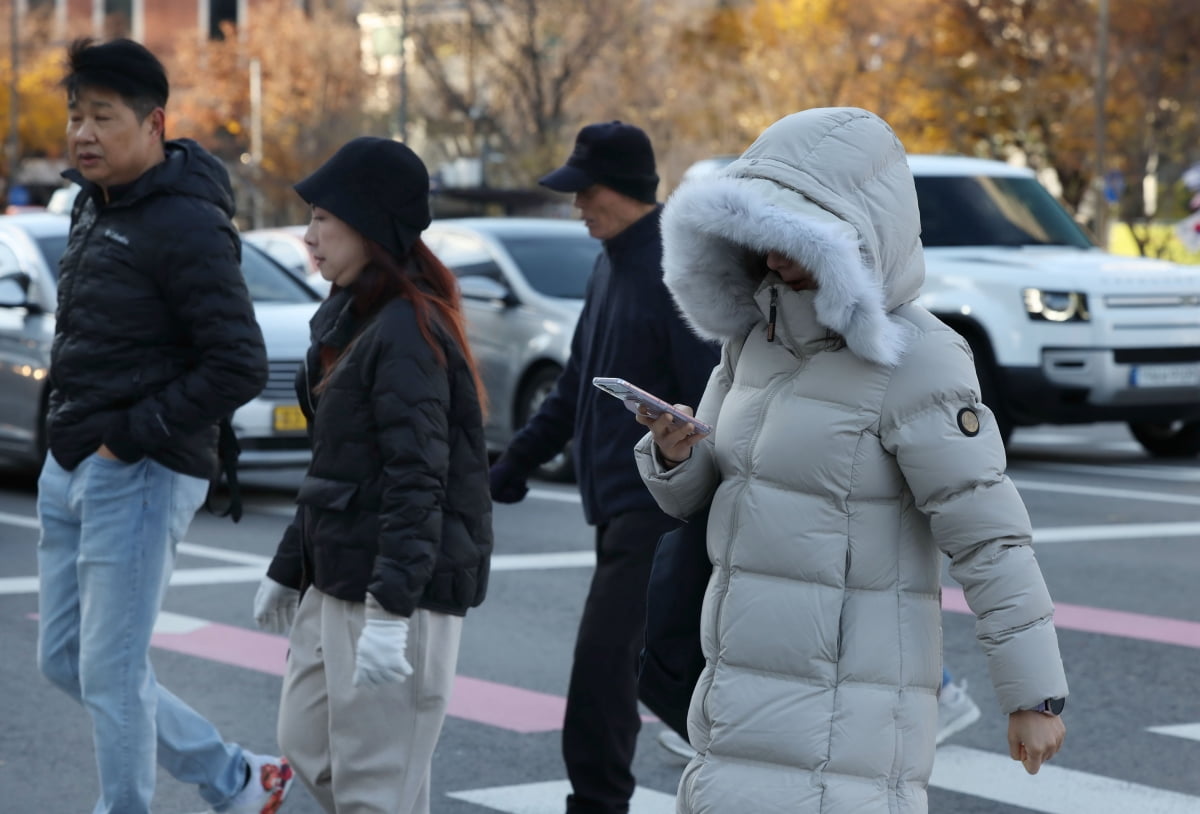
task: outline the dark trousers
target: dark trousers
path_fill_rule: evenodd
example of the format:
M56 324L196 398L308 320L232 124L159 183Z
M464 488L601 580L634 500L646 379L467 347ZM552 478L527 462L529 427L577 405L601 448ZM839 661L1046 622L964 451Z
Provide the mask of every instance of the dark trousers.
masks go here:
M679 525L678 521L658 511L636 511L617 516L596 529L597 563L579 627L567 699L563 733L563 754L573 793L567 799L567 814L626 814L635 785L631 767L640 726L636 681L639 657L644 640L647 583L658 537Z

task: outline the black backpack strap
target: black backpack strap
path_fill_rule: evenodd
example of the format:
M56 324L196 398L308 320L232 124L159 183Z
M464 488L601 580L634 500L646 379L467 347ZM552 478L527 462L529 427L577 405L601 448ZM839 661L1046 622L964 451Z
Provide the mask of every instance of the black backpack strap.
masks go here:
M220 470L207 499L205 504L209 511L222 517L230 517L235 522L239 522L243 514L243 509L237 471L241 449L234 432L230 418L226 417L219 422L218 451ZM229 493L229 505L222 511L218 511L210 504L213 493L222 476L228 485Z

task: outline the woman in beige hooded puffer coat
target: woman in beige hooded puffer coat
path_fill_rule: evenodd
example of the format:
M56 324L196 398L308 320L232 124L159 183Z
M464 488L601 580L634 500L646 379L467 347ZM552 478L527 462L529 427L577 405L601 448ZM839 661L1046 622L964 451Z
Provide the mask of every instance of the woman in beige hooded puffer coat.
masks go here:
M669 199L663 217L665 282L696 333L726 345L696 414L715 429L703 440L667 417L638 419L652 428L635 451L644 479L664 511L683 519L712 501L706 540L713 569L700 624L706 666L692 697L688 734L698 754L681 777L677 807L688 814L910 814L926 811L941 677L940 574L943 554L978 618L977 630L1002 711L1010 714L1009 749L1032 773L1058 749L1066 732L1060 718L1032 709L1068 694L1048 593L1034 555L1027 511L1005 471L1005 452L963 339L915 303L924 275L917 199L903 147L885 122L865 110L821 108L791 115L773 125L719 176L685 182Z

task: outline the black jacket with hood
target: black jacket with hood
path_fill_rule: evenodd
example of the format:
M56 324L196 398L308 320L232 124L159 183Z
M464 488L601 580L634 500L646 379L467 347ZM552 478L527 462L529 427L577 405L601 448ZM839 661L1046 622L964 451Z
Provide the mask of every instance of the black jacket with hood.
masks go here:
M60 262L56 332L51 353L51 389L47 424L49 451L63 468L73 469L103 444L126 463L147 457L183 474L211 478L216 472L217 422L257 395L266 383L267 363L264 343L240 267L241 241L231 220L235 208L228 175L221 163L192 140L174 140L165 143L166 158L131 183L103 190L73 170L63 174L82 186L73 211L69 242Z
M297 394L308 421L314 454L297 496L298 508L267 571L275 582L302 590L310 586L345 601L362 602L368 590L387 611L409 617L417 607L461 616L485 598L492 549L491 500L488 487L488 462L479 397L469 367L458 345L434 324L433 328L447 362L442 366L419 329L412 303L404 298L391 299L376 315L363 319L354 314L349 291L339 290L323 303L311 322L312 344L297 378ZM319 395L313 389L322 376L318 348L323 344L342 355Z

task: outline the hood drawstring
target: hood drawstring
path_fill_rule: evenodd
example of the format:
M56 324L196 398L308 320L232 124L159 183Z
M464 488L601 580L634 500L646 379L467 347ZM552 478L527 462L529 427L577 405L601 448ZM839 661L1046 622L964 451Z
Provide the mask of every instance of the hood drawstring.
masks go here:
M777 300L778 298L776 286L770 286L769 316L766 333L767 342L773 342L775 334L775 330L777 311Z

